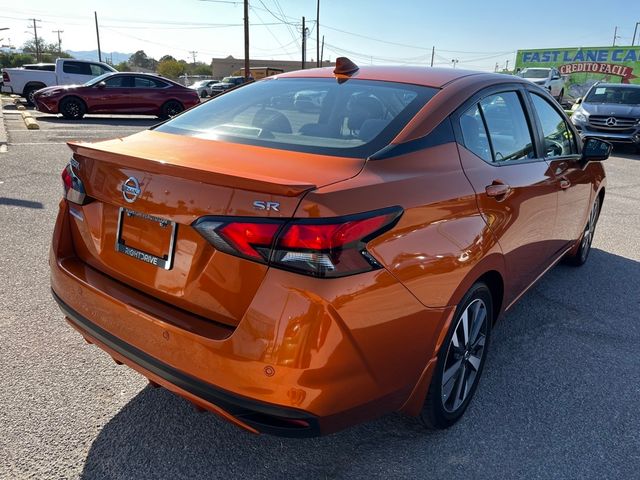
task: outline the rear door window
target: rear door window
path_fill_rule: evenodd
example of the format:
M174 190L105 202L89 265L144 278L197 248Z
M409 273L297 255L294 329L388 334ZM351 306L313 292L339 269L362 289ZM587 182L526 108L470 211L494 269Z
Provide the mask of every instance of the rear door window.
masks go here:
M112 71L110 70L99 64L92 64L94 63L90 64L89 65L91 71L91 75L95 76L99 76Z
M124 75L114 76L109 78L104 81L106 88L126 88L128 84L128 79L131 77Z
M134 79L134 88L163 88L167 86L166 83L156 79L148 77L136 76Z
M83 62L65 61L63 64L63 72L69 74L85 75L92 76L92 71L89 63Z
M497 163L516 160L535 158L535 154L531 130L523 109L519 96L516 92L503 92L483 98L479 104L489 136L493 152L493 160Z

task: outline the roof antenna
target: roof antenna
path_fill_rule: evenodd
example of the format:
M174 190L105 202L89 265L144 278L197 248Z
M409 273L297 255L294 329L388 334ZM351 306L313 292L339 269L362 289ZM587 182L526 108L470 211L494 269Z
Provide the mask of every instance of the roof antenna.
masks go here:
M338 57L336 60L336 64L335 68L333 72L336 75L351 75L359 70L359 67L352 61L346 57Z

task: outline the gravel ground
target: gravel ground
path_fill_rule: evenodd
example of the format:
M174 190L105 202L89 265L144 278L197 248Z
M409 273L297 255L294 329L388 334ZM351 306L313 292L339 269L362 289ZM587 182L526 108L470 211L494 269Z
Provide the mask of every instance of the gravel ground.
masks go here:
M328 437L301 440L249 435L210 414L197 414L188 403L162 389L150 389L143 378L127 368L116 366L106 354L86 343L65 323L49 292L47 253L61 188L59 174L70 154L63 142L69 138L101 138L131 133L156 122L152 119L95 118L72 124L40 118L42 130L27 132L7 106L4 119L9 135L9 153L0 154L0 292L0 479L257 478L542 478L638 478L640 436L640 218L640 157L620 152L606 162L609 187L589 262L581 268L558 266L533 288L496 327L485 372L476 396L463 420L445 432L425 432L410 419L394 414Z

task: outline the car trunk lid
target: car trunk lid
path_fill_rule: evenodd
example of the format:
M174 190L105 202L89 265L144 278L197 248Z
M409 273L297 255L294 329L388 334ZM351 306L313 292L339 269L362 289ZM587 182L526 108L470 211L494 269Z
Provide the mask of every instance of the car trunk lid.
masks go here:
M239 322L266 273L267 266L218 251L190 226L202 216L274 217L287 218L292 216L305 193L313 189L353 177L361 170L365 160L297 153L246 145L234 144L151 131L145 131L130 137L91 144L69 143L74 155L75 173L80 178L91 201L83 206L70 204L71 226L77 255L88 264L122 282L166 302L207 318L231 325Z

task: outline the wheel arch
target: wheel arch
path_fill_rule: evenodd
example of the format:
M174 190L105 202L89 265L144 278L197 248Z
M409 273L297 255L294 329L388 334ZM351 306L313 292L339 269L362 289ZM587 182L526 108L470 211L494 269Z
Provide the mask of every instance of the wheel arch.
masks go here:
M33 89L34 88L38 89L45 88L47 85L42 82L38 81L28 81L23 88L22 96L23 94L24 96L26 91L27 92Z

